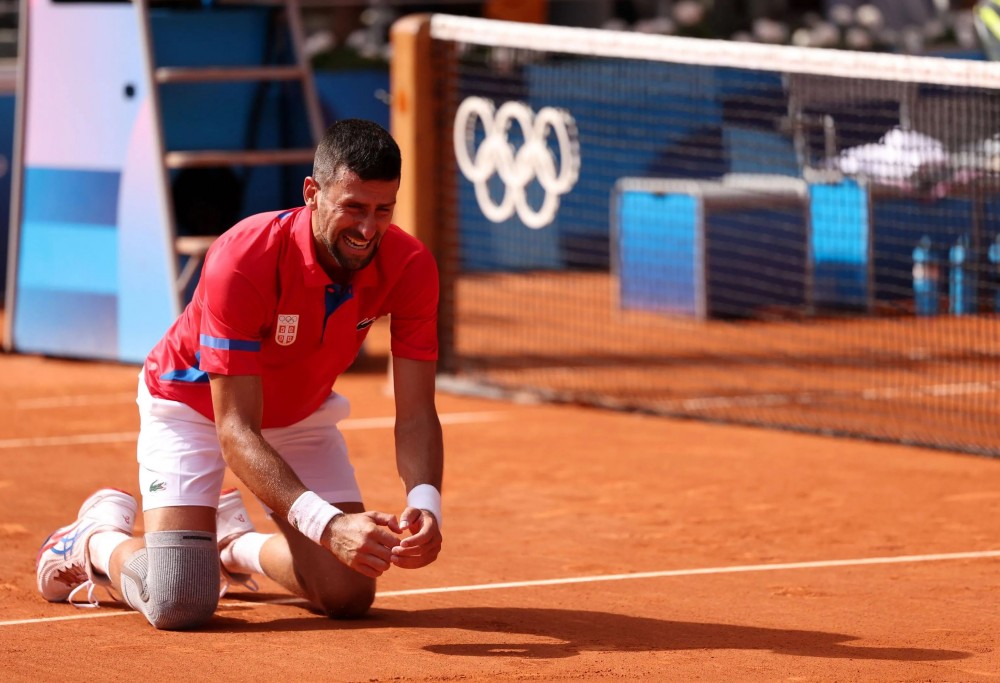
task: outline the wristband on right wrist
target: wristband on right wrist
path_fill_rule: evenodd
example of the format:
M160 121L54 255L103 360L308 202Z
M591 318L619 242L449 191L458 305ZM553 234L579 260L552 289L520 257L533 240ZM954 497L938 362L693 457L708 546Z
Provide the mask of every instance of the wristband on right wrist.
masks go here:
M293 527L315 543L321 544L323 533L331 520L337 516L344 514L340 509L325 501L313 491L306 491L299 496L289 509L287 520Z

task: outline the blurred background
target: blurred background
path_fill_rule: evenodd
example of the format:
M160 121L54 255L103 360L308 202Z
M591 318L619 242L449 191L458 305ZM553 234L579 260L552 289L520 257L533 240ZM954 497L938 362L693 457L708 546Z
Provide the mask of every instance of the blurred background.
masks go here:
M0 38L0 262L4 267L6 350L138 364L190 297L211 241L245 215L297 206L318 138L332 121L355 117L374 120L397 134L407 164L396 218L430 245L443 269L440 368L463 387L532 393L556 400L998 453L1000 266L1000 108L996 95L1000 0L519 0L453 1L207 0L114 2L33 0L4 7ZM517 151L518 160L543 165L508 179L503 156L490 160L481 150L526 150L531 134L533 156ZM513 111L521 113L517 126L495 124ZM483 143L489 134L507 138L504 146Z
M384 61L388 56L387 28L397 17L414 12L435 12L509 20L661 34L805 46L908 53L947 52L976 52L980 48L973 24L973 0L490 0L480 3L461 2L423 3L404 0L374 0L366 4L315 0L306 0L307 28L317 67L334 66L359 58Z
M165 150L194 150L167 160L176 237L216 236L244 215L297 204L308 163L310 134L336 120L353 117L372 119L389 128L390 26L404 15L433 12L522 22L807 47L929 55L981 60L996 54L989 18L1000 32L1000 19L991 1L953 0L506 0L421 2L417 0L300 0L300 21L294 42L276 38L273 25L257 11L268 1L152 0L151 7L156 66L181 69L241 59L279 65L305 60L311 67L308 83L261 87L202 77L184 83L177 74L163 74L159 94ZM0 288L7 294L9 274L11 173L20 42L24 33L20 15L28 11L15 0L0 0ZM26 311L52 308L51 291L93 287L86 277L71 286L55 281L48 248L22 239L23 263L38 269L34 288L48 297L22 308L25 325L36 317ZM66 110L62 102L80 102L79 94L94 89L71 71L82 66L66 55L37 91L50 111ZM127 87L112 99L123 108L122 121L131 121L137 101L126 56L105 45L101 50L120 62ZM87 110L74 106L75 126L89 126L105 116L102 109ZM275 150L277 167L247 162L246 152ZM54 131L35 128L39 145L77 147L70 132L63 143L48 141ZM177 242L181 265L197 264L203 245L190 249ZM62 51L89 52L94 39L78 34L76 46L61 44ZM90 253L92 240L80 233L96 272L114 268ZM246 121L214 114L236 102ZM214 148L228 155L210 163L198 155ZM207 10L206 19L183 19L184 10ZM77 95L44 95L46 89L81 89ZM181 279L181 300L189 296L195 280ZM56 163L56 167L89 168L92 161ZM35 176L34 189L56 181ZM75 0L52 0L51 7L73 5ZM302 113L302 89L313 110ZM89 2L90 7L123 5L113 2ZM243 15L231 10L246 6L252 11ZM74 304L65 316L87 308ZM113 294L121 284L107 284ZM103 81L117 83L118 74ZM129 327L120 317L114 324ZM241 34L235 20L244 21Z
M947 56L968 59L985 59L992 53L995 40L980 20L977 32L974 0L511 0L420 2L416 0L301 0L303 51L311 63L324 123L352 116L369 118L389 126L389 30L394 21L407 14L429 12L566 26L591 27L633 32L827 48ZM250 205L235 196L238 183L216 169L173 175L179 233L217 234L235 215L265 208ZM15 0L0 0L0 287L6 288L9 198L19 33L19 3ZM241 5L237 2L170 2L151 2L153 9ZM206 179L215 186L211 216L204 216ZM203 128L206 135L218 135L209 128Z

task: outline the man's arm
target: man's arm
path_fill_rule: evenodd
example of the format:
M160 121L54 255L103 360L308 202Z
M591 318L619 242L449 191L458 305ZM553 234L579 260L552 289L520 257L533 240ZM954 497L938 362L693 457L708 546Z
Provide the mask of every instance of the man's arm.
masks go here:
M256 495L277 514L284 517L296 499L307 490L293 470L264 439L261 432L263 401L261 378L257 376L228 376L211 374L210 378L215 420L223 456L231 470Z
M263 407L263 394L261 380L258 376L229 376L210 374L215 421L223 456L230 469L255 495L281 517L286 519L294 502L308 490L294 471L263 437L261 430ZM369 511L357 514L342 514L332 519L323 531L321 544L333 553L341 562L367 576L377 577L390 566L391 550L400 540L381 527L387 527L398 532L399 528L395 518L385 513Z
M435 404L435 385L436 363L432 361L420 361L393 357L393 383L396 407L395 440L397 469L407 492L422 484L433 486L437 492L441 492L443 473L443 441L440 423ZM425 566L435 560L441 548L440 521L429 510L408 505L400 517L400 526L411 531L413 535L402 540L392 551L392 563L405 568L416 568Z

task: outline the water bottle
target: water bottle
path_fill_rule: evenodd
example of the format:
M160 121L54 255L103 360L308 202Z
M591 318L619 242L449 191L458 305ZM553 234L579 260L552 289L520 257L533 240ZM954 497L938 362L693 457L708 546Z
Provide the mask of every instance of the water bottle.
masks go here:
M913 251L913 266L912 270L915 311L917 315L922 316L936 315L938 311L938 292L939 268L932 251L932 242L928 236L923 236Z
M991 270L992 281L992 285L994 289L994 311L1000 313L1000 234L998 234L988 250L988 258L993 267Z
M964 315L975 312L975 287L972 257L968 235L961 235L949 251L949 261L950 265L949 276L949 312L954 315Z

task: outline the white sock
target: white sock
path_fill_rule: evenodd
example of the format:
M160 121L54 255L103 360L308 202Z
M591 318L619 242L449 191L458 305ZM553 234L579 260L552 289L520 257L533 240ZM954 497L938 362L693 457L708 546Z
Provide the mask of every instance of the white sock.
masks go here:
M226 570L232 573L249 574L264 574L260 561L261 550L264 544L273 534L267 534L255 532L248 532L238 537L221 551L220 556L221 561Z
M88 544L90 555L90 560L95 570L105 575L109 575L109 564L113 551L123 542L130 539L130 535L117 531L106 531L93 534L90 538Z

